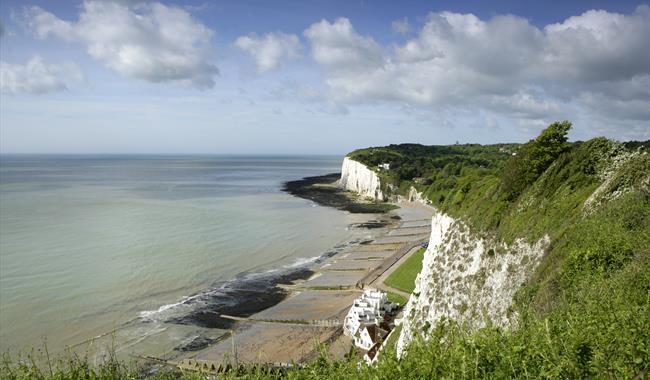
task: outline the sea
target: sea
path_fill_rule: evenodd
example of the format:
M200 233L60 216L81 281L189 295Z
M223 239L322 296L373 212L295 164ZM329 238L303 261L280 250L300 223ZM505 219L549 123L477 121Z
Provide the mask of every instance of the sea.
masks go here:
M320 260L368 238L373 231L350 228L361 216L321 206L281 191L284 181L341 171L342 156L263 156L77 155L1 155L0 160L0 352L23 353L48 347L48 353L82 352L98 358L109 353L167 358L202 348L221 339L233 325L220 314L247 315L280 300L285 295L275 284L308 277Z

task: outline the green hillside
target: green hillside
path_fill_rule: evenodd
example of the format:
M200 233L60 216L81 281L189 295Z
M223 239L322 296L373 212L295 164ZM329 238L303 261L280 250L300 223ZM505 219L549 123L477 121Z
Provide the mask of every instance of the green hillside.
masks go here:
M620 143L602 138L581 142L567 142L570 123L553 123L534 140L525 144L429 146L407 144L356 150L349 157L375 168L382 163L390 163L392 169L378 172L385 186L393 185L397 193L405 193L411 185L425 194L435 207L465 221L476 234L510 242L521 237L534 241L546 234L552 239L547 253L529 282L517 293L514 311L519 313L518 323L510 330L488 327L474 331L450 321L441 322L428 340L415 342L400 361L393 352L384 352L376 366L368 367L353 361L333 361L324 355L303 368L283 371L282 375L290 379L506 378L650 378L650 167L649 142ZM37 378L121 378L128 375L128 370L115 363L102 368L101 376L90 375L83 362L54 368L55 375L42 368ZM6 361L0 373L3 378L30 378L36 369L27 361L18 367L15 361ZM260 369L247 367L220 377L277 378L278 373L269 374ZM188 377L206 378L196 374L184 374Z

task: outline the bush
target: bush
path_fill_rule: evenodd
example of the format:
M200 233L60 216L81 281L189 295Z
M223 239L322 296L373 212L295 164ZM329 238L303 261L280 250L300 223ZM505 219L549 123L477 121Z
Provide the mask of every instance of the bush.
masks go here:
M532 140L522 146L516 156L514 156L506 163L502 177L502 190L507 200L511 201L515 199L530 185L552 164L555 159L568 150L570 146L567 142L567 134L572 125L568 120L561 122L555 122L545 129L541 133L535 140Z

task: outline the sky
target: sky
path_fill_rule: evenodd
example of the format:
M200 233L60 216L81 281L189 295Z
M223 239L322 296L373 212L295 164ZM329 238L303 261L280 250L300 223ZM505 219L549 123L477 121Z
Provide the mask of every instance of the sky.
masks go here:
M0 4L0 153L343 154L357 148L409 142L427 144L526 142L555 120L571 120L574 126L569 136L572 141L604 136L618 140L650 140L650 0L623 1L324 1L320 0L246 1L21 1L3 0Z

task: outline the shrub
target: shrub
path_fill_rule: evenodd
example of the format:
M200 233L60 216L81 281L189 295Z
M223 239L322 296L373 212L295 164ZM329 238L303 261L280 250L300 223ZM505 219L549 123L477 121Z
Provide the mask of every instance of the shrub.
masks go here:
M535 140L532 140L522 146L516 156L513 156L506 164L502 176L502 190L507 200L511 201L515 199L522 193L524 189L530 185L552 164L554 160L569 149L566 136L572 125L568 120L561 122L555 122L545 129L541 133Z

